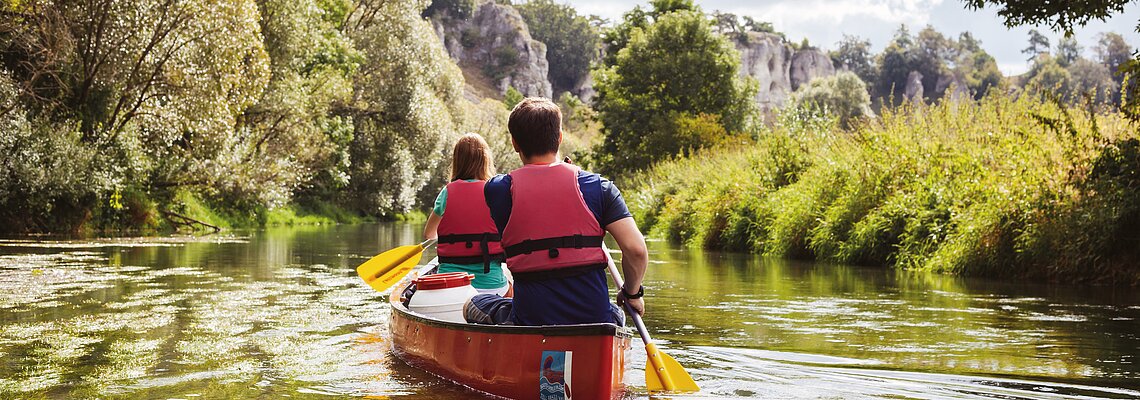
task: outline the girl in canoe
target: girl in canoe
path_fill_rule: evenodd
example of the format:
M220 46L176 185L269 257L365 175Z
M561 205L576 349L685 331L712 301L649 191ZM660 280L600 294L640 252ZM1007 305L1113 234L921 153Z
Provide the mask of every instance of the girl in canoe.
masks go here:
M476 275L471 285L481 293L507 295L510 287L502 265L503 251L500 245L500 236L484 197L484 185L494 174L492 154L485 140L479 134L469 133L460 138L454 146L450 178L451 182L442 189L428 218L424 235L426 239L438 238L437 251L439 258L438 273L455 272L465 272Z

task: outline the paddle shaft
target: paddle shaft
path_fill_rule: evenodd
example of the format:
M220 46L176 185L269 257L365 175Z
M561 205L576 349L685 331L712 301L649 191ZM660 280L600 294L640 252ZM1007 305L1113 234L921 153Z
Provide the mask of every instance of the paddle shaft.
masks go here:
M677 385L666 367L666 363L661 354L652 342L642 318L640 314L633 309L627 301L623 305L626 311L631 317L645 345L647 353L647 369L651 367L665 390L669 391L673 391L677 389ZM606 257L608 270L619 291L624 291L624 282L612 258L609 253L609 249L603 244L603 251Z
M650 343L651 339L641 317L628 303L623 304L623 306L626 311L632 318L639 334L645 343ZM624 282L614 262L610 256L607 248L603 248L606 252L609 273L620 291L624 289Z

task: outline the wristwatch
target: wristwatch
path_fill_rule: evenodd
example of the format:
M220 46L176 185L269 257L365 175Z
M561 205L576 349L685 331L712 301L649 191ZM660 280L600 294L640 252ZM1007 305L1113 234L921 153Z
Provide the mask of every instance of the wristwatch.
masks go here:
M630 299L635 299L642 298L644 295L644 285L640 286L639 285L639 289L637 293L632 295L625 292L624 288L620 289L625 298Z

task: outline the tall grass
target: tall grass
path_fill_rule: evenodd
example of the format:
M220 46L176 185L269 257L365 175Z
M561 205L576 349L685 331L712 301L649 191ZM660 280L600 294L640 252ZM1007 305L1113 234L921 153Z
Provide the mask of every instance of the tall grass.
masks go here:
M784 112L779 122L746 147L709 151L690 158L666 162L634 177L626 194L636 219L652 233L695 246L762 253L770 255L961 274L1140 283L1140 143L1135 126L1117 113L1074 109L1040 98L995 94L978 101L946 102L928 106L908 106L886 110L881 117L845 131L838 128L833 120L801 109Z

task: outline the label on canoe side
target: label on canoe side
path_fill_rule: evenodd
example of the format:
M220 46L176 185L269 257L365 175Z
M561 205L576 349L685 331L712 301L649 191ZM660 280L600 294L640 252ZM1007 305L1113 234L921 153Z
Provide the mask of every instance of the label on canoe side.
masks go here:
M572 399L571 385L572 351L543 351L541 359L539 383L539 400L567 400Z

